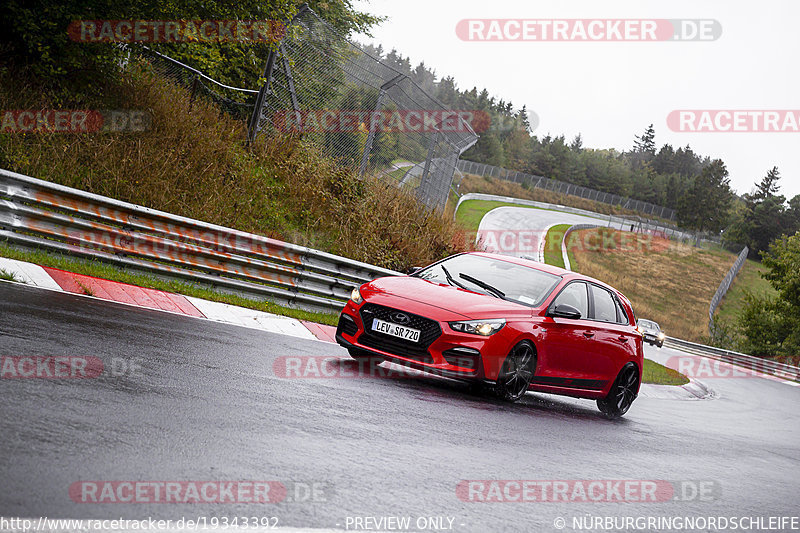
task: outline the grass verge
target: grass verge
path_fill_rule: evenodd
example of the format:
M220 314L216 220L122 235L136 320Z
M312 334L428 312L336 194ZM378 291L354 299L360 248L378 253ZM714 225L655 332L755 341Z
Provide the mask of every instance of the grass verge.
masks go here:
M455 216L455 222L469 230L477 231L479 226L480 222L486 213L498 207L508 206L535 209L541 209L541 208L514 203L488 200L466 200L460 205Z
M15 282L21 282L21 280L17 279L15 275L12 273L0 268L0 280Z
M719 284L735 260L735 254L719 249L704 249L663 239L643 237L602 227L572 232L567 242L573 270L603 281L617 288L630 299L638 317L652 319L659 323L667 335L702 343L708 343L708 313L709 303Z
M717 310L715 317L731 323L735 322L744 305L746 292L763 297L772 297L777 296L777 292L768 281L762 275L768 272L768 269L756 261L747 260L733 282L730 288Z
M680 386L689 383L689 379L684 375L677 371L664 366L651 360L645 358L644 361L643 375L642 379L643 383L662 385L667 385Z
M565 267L561 250L561 246L565 232L572 226L569 224L560 224L552 227L547 231L544 253L544 260L546 264L563 268Z
M337 325L338 315L334 313L314 312L285 307L272 302L252 299L220 292L193 284L174 280L166 280L123 270L113 265L96 261L92 261L41 251L22 250L10 246L5 243L0 243L0 256L76 273L153 289L170 292L257 310L298 319L331 325Z

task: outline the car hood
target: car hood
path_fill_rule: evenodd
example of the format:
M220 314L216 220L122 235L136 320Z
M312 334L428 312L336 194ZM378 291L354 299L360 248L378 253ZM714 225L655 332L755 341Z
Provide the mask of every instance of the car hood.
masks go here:
M392 306L390 302L384 301L394 298L401 298L443 310L453 315L453 319L464 318L497 318L512 315L531 316L532 308L483 294L476 293L448 285L442 285L419 278L406 276L379 278L365 285L361 291L364 299L384 300L377 303Z

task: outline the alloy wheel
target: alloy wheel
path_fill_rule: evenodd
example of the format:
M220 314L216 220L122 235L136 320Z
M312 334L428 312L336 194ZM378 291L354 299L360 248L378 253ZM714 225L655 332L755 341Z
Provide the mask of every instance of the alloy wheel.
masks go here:
M504 362L497 380L496 390L502 399L513 402L519 400L526 392L534 374L536 366L536 355L533 347L528 341L523 341L514 347Z

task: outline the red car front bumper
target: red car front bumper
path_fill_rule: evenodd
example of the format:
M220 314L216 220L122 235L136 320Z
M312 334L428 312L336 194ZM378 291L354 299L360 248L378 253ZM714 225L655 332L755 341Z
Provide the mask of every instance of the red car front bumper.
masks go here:
M364 301L359 305L349 300L341 313L336 335L337 342L347 348L355 348L378 355L387 360L406 366L449 377L474 380L496 380L501 364L513 343L513 332L504 328L488 338L452 330L447 321L439 321L405 310ZM390 311L401 311L412 317L413 325L422 331L420 342L403 341L368 329L373 317L379 318Z

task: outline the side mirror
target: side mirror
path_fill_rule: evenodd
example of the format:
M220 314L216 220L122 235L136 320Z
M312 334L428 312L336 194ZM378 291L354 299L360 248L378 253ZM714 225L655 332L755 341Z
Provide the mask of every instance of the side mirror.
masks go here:
M412 267L408 269L407 269L405 273L408 275L412 275L421 270L424 267Z
M574 307L567 304L558 304L547 313L547 316L553 317L557 317L571 319L580 319L581 315L580 311Z

